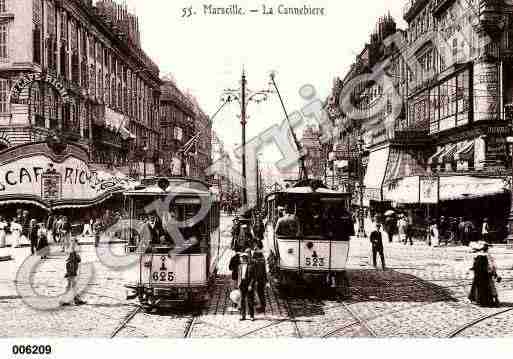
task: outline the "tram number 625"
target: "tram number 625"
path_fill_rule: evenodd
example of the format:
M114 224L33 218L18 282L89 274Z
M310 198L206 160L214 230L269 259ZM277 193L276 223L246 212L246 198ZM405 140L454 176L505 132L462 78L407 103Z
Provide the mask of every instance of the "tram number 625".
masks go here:
M306 266L317 267L323 267L324 265L324 258L312 257L313 258L307 257L305 259Z
M162 271L158 272L154 272L152 273L152 277L154 281L158 281L163 282L168 281L170 282L174 280L174 272L171 272Z

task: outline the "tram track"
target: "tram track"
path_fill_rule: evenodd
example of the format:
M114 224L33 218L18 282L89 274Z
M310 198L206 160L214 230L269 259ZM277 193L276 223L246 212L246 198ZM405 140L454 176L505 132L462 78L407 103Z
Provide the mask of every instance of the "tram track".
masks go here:
M119 324L113 331L110 336L111 339L115 338L128 324L143 308L139 305L126 315Z
M468 329L478 324L498 316L509 312L513 311L513 307L509 307L509 308L504 309L488 314L481 316L461 326L455 330L450 333L447 337L448 339L455 338Z

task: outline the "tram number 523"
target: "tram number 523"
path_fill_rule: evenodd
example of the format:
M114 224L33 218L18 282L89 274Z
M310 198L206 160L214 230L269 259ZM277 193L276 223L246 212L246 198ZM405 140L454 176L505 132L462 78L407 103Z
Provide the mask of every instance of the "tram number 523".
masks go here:
M306 266L317 267L324 267L325 262L324 258L314 257L307 257L306 256L305 261Z
M174 272L170 272L162 271L158 272L158 271L152 273L152 278L154 281L167 282L165 281L171 282L175 279L174 276Z

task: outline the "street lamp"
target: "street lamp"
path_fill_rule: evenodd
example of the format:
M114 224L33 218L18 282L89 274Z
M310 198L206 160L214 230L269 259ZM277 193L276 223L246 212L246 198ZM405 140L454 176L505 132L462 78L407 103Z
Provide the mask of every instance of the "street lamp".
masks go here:
M258 103L268 100L268 95L272 93L272 91L268 89L267 90L253 91L247 89L246 72L243 69L241 79L241 88L237 89L225 89L222 96L224 101L229 102L238 101L241 107L242 144L242 176L243 182L242 197L242 203L243 207L247 205L247 189L246 166L246 129L247 119L246 112L248 104L252 101Z

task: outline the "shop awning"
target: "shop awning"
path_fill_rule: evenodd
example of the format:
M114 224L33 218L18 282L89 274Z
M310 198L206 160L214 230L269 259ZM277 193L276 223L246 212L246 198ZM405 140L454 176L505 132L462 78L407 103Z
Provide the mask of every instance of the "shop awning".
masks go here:
M383 190L383 196L385 200L397 203L406 204L410 204L419 203L419 176L408 177L402 178L398 180L384 185Z
M470 140L472 141L466 141L466 142L462 147L462 148L455 153L454 158L457 161L469 161L474 155L474 140Z
M501 194L507 191L508 189L507 185L503 179L499 178L491 178L467 176L449 176L445 177L440 177L440 201L458 200L472 198L477 198Z
M439 156L443 154L446 150L447 148L445 147L443 147L432 156L428 159L428 164L432 165L436 165L438 162Z
M365 193L365 199L369 200L382 201L382 196L381 191L387 167L388 159L389 159L390 147L385 148L371 152L369 156L369 161L364 179Z
M439 161L442 163L452 162L454 160L454 156L458 149L457 143L452 145L451 144L443 154L439 156Z

